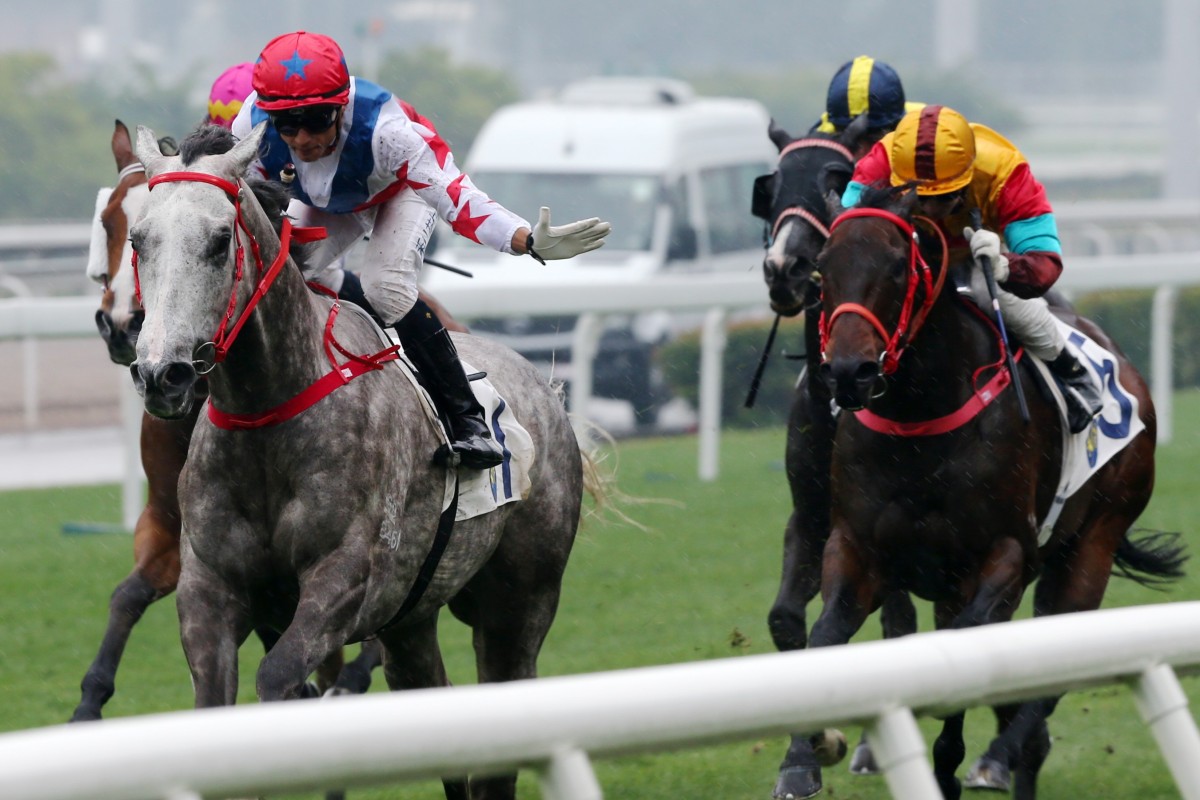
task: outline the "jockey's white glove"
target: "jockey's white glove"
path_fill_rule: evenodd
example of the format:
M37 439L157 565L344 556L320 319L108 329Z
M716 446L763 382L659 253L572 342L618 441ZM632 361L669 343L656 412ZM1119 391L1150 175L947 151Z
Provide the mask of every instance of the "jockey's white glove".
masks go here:
M558 226L550 226L550 208L542 207L528 244L530 254L539 261L565 259L602 247L604 240L611 230L611 224L596 218L592 218Z
M985 256L990 259L996 282L1005 282L1009 276L1009 266L1007 257L1000 252L1000 238L996 233L983 229L976 231L969 227L965 227L963 233L965 239L969 242L973 257L978 265Z

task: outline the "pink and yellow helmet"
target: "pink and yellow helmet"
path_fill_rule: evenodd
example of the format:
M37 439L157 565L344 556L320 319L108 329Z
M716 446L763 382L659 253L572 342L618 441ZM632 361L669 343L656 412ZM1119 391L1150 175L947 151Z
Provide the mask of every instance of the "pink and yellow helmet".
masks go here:
M245 99L252 91L252 76L254 64L249 61L229 67L215 80L210 91L208 103L208 123L230 128Z

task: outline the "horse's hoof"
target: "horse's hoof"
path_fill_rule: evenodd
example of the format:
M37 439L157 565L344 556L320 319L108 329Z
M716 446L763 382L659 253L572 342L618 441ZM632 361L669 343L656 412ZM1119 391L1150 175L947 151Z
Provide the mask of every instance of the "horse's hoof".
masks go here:
M101 713L97 710L77 708L68 722L72 723L90 721L96 721L102 718Z
M815 734L809 740L816 758L821 766L826 767L836 765L844 759L848 751L847 740L843 732L837 729L824 729L821 733Z
M322 693L317 684L312 681L306 681L300 688L298 697L302 699L313 699L321 697Z
M779 776L772 795L773 800L802 800L818 795L822 789L822 781L819 767L786 767L780 770Z
M355 693L349 689L335 685L325 691L322 697L325 698L329 698L345 696L349 696Z
M854 775L863 776L878 775L881 771L875 759L868 742L864 740L857 745L849 763L849 772Z
M972 766L963 782L963 786L968 789L980 789L1009 792L1011 783L1011 772L1007 766L992 758L981 756Z

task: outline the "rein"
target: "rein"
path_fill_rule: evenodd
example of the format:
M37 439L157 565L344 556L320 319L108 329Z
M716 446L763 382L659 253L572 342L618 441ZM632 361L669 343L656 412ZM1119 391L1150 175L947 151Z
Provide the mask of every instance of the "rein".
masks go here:
M851 314L861 317L871 325L885 344L880 356L881 368L883 375L893 374L905 349L920 329L941 292L948 273L949 251L945 237L936 225L931 225L939 237L942 249L942 263L935 283L930 267L919 252L919 239L916 229L908 221L889 211L873 208L854 208L843 213L833 223L831 230L835 230L848 219L873 217L885 219L899 227L909 241L906 293L896 327L890 334L874 312L859 303L844 303L836 307L827 319L822 313L820 329L822 360L826 360L825 353L833 326L842 315ZM926 290L920 306L915 308L918 288Z
M206 374L225 359L231 346L252 312L265 295L288 261L292 241L307 242L323 239L326 235L325 228L294 228L286 216L282 222L279 252L269 267L265 266L260 247L242 212L239 185L214 175L189 171L163 173L152 177L147 184L151 190L158 184L174 182L199 182L217 187L228 195L235 207L236 221L234 229L235 253L235 279L227 309L213 339L197 348L197 353L209 347L214 352L211 363L198 358L195 363L208 366L199 374ZM326 292L334 298L323 332L323 347L332 369L289 400L267 411L251 414L235 414L219 411L209 398L208 417L218 427L228 430L241 430L270 426L295 417L334 391L362 374L381 369L386 362L398 359L398 345L392 345L372 355L357 355L345 349L336 339L333 328L341 307L334 293ZM242 241L242 233L249 242L259 281L250 299L235 320L239 284L244 276L245 248ZM135 250L132 261L137 299L141 302L140 281L138 275L138 255ZM335 351L349 359L345 364L338 364Z

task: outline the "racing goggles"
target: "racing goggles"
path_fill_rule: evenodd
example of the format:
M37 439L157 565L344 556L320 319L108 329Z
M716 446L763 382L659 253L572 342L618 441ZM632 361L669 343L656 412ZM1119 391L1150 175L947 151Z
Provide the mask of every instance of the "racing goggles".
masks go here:
M323 133L333 126L337 118L339 106L323 105L271 113L270 118L275 128L281 135L296 136L302 129L311 134L319 134Z

